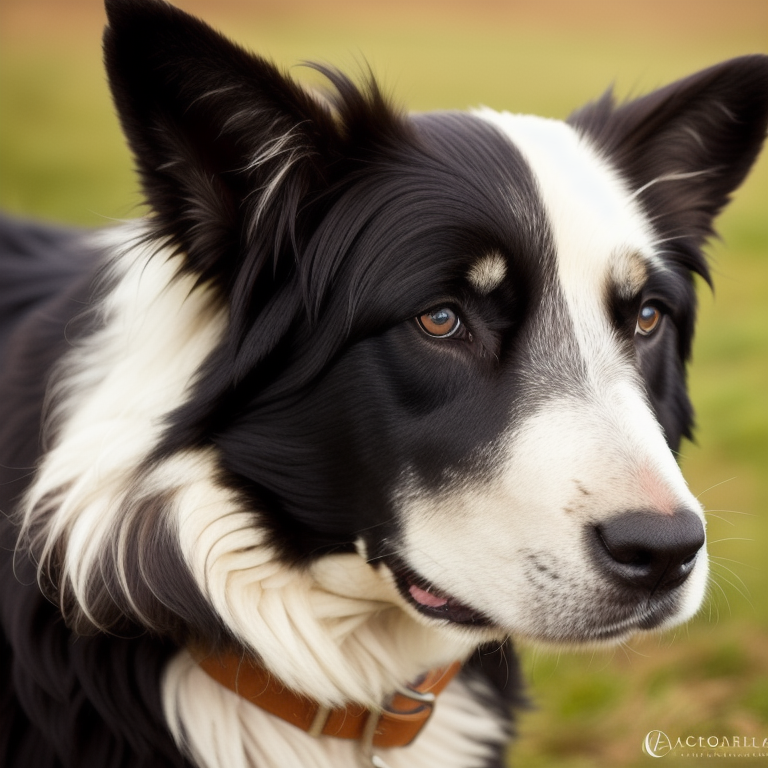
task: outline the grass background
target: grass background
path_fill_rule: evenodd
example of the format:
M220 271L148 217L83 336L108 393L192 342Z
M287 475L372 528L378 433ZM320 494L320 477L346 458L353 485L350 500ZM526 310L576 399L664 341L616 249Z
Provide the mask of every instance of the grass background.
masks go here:
M768 737L768 515L768 262L768 163L764 157L720 221L721 240L709 247L716 279L716 296L701 290L701 316L690 383L698 414L698 444L683 446L683 467L690 484L707 509L714 578L705 608L697 619L672 634L641 639L600 654L551 653L528 648L522 650L534 708L523 716L511 761L526 768L646 766L655 762L640 750L645 733L657 728L672 736ZM179 6L199 14L231 36L289 68L306 59L330 62L355 71L365 59L399 101L413 109L456 108L478 105L561 117L614 83L620 96L640 93L725 58L749 52L768 52L768 4L763 0L508 0L389 0L385 3L344 0L178 0ZM0 0L0 207L13 212L86 225L103 225L141 212L131 162L114 117L100 61L100 35L105 16L98 0ZM718 765L768 764L768 758L721 756ZM666 756L666 764L691 765L710 758L689 753ZM295 77L309 77L305 69L293 68Z

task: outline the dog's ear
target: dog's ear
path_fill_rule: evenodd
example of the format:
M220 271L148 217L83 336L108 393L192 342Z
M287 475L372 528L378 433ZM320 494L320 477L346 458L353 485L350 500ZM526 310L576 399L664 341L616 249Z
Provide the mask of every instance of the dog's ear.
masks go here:
M617 107L611 92L572 115L568 120L615 166L646 213L669 264L682 271L687 279L681 286L681 304L690 307L678 322L676 349L640 358L640 366L648 383L652 402L671 447L676 450L681 436L691 437L692 411L684 383L684 365L690 355L693 334L695 300L691 272L697 272L709 281L708 267L701 249L706 239L713 234L713 220L743 180L761 149L768 121L768 57L755 54L725 62Z
M693 75L638 99L616 107L610 93L572 115L568 120L573 126L590 137L597 147L614 162L629 181L630 191L636 194L648 213L657 232L694 258L705 239L713 233L712 220L729 200L731 192L739 186L756 158L765 137L768 120L768 56L754 55L731 60Z
M264 60L235 45L201 21L160 0L107 0L108 25L104 37L105 61L117 110L135 158L152 214L153 234L185 254L186 267L203 280L214 280L230 291L236 279L242 281L242 270L258 271L280 246L274 241L292 237L292 223L304 195L316 184L324 171L317 158L333 159L333 145L337 132L330 109ZM253 242L259 237L270 238L269 249L258 249ZM251 254L245 266L242 262L245 251Z

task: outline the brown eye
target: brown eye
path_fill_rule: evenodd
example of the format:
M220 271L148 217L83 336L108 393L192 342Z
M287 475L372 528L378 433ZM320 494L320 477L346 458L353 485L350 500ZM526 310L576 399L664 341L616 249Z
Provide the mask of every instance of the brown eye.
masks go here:
M644 304L641 308L638 314L637 321L636 332L642 335L649 335L656 330L662 318L662 313L659 308L651 304Z
M430 311L421 315L417 318L420 326L428 335L437 338L448 338L454 335L461 326L461 321L458 315L451 309L447 307L441 307Z

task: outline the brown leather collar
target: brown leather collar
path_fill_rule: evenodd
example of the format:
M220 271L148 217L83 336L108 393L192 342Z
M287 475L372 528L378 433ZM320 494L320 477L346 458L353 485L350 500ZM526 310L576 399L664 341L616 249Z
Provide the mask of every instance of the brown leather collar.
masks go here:
M380 711L367 709L356 704L330 709L287 688L259 664L234 653L221 653L213 655L201 655L193 651L193 655L202 669L215 680L257 706L315 736L325 735L340 738L361 740L369 746L384 748L406 746L414 740L431 715L435 698L448 684L461 668L459 661L447 667L431 670L412 684L393 694Z

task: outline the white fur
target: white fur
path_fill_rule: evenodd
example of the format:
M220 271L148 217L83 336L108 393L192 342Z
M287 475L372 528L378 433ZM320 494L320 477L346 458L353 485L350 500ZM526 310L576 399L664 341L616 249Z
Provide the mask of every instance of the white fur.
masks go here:
M185 400L199 366L219 339L225 323L221 311L217 312L206 288L196 287L194 277L178 277L176 260L137 243L143 232L126 227L108 235L114 256L109 277L116 286L96 310L104 326L66 356L51 391L54 404L48 420L48 449L26 499L24 525L27 530L46 519L44 529L37 534L43 545L41 567L59 539L67 541L62 583L74 593L81 610L90 615L86 585L98 572L103 553L118 545L117 513L128 492L135 492L133 472L156 445L161 433L163 415Z
M612 601L611 584L591 563L583 532L584 526L632 509L656 509L661 515L682 504L697 510L696 502L665 459L669 451L644 422L643 403L630 388L619 384L609 394L620 403L613 414L609 408L602 414L574 400L548 404L546 410L526 421L520 433L510 437L494 479L453 489L436 498L414 486L404 493L402 504L407 562L441 589L481 610L514 635L549 643L592 642L599 640L599 631L608 629L602 611L606 601ZM684 588L685 602L673 623L690 618L700 604L707 571L706 559L701 557ZM636 625L627 623L623 636L636 632ZM538 575L537 567L543 567L557 578Z
M565 123L529 115L515 115L484 109L478 115L502 130L522 153L534 172L538 188L547 213L548 224L553 234L557 257L559 284L564 293L584 358L597 368L604 359L608 365L615 352L604 296L609 278L619 278L619 284L633 281L633 271L628 255L634 256L634 262L643 260L661 270L666 269L663 260L657 255L653 244L656 238L635 197L628 191L618 175L584 139Z
M251 651L287 686L331 707L354 701L375 709L399 685L403 685L427 669L465 658L483 638L478 633L436 626L405 606L384 568L380 573L355 553L322 558L306 571L286 566L262 537L257 512L241 508L232 493L215 485L215 459L210 451L183 453L159 467L151 481L152 488L174 494L174 513L179 539L190 567L205 595L245 649ZM342 767L360 765L359 746L334 738L315 740L289 724L269 715L214 682L184 653L177 657L165 675L163 700L166 716L177 742L203 767L265 766ZM428 766L479 766L491 750L490 744L504 742L504 729L479 704L465 700L457 682L452 692L442 694L426 738L420 736L413 748L392 751L386 759L390 768ZM482 745L471 737L486 739Z
M447 633L401 610L404 602L386 576L368 564L357 553L324 557L304 571L285 565L264 539L255 511L240 508L230 492L217 487L212 478L215 463L211 454L190 452L163 466L164 486L177 489L175 512L181 544L197 582L203 586L205 595L245 648L250 649L287 685L329 706L352 700L376 707L396 686L404 684L426 670L467 656L477 644L477 635L459 630Z

